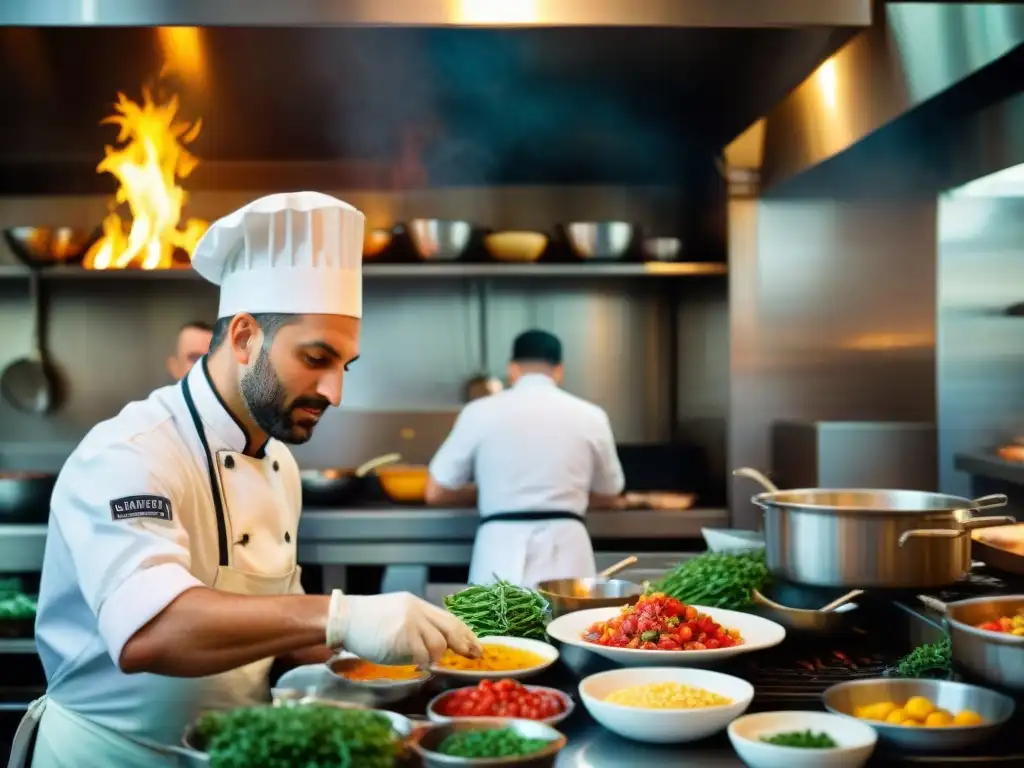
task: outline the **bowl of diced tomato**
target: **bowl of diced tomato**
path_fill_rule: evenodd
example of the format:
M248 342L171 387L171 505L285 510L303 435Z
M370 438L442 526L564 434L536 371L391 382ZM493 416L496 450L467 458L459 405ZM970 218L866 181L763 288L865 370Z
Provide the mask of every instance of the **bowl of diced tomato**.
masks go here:
M740 654L771 648L782 642L786 633L784 627L760 616L723 609L689 605L660 593L643 595L635 605L579 611L554 619L547 627L548 636L560 642L585 649L626 666L706 666Z
M514 679L484 680L477 685L446 691L430 701L427 708L427 716L433 722L443 723L466 718L513 718L539 721L552 726L561 722L573 712L575 705L571 697L556 689L539 686L525 685Z

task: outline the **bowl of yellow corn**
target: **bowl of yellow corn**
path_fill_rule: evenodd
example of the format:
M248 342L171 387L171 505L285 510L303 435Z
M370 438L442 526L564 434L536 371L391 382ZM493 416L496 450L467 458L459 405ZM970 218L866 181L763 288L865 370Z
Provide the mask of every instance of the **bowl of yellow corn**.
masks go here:
M754 691L752 684L737 677L705 669L652 667L648 668L622 668L591 675L579 684L580 699L592 717L607 729L625 738L648 743L673 744L690 742L708 737L725 729L729 723L744 713L753 699Z
M921 752L944 752L981 743L993 737L1012 716L1015 709L1014 700L1008 696L983 687L947 680L874 678L848 682L830 687L823 695L825 708L834 713L855 717L875 728L881 739L908 751Z

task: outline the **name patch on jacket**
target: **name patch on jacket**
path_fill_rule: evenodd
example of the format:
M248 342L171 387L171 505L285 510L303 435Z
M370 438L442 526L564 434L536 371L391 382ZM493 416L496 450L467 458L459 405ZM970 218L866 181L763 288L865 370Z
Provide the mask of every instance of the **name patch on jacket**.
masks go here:
M172 505L168 498L155 495L135 495L112 500L110 504L112 519L116 521L144 518L154 518L168 521L172 521Z

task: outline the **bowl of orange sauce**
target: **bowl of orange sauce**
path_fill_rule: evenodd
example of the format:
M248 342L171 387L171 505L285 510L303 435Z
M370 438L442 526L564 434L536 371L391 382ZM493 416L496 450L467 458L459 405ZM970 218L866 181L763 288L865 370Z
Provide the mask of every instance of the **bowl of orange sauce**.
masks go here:
M373 663L346 653L335 657L326 663L330 679L336 687L349 690L358 700L365 700L374 705L388 704L403 700L419 691L432 677L432 672L412 665L384 665Z

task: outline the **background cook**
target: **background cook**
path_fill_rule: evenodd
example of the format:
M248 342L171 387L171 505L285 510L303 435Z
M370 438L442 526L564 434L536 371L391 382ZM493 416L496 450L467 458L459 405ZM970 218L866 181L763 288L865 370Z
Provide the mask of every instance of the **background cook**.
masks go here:
M532 329L516 337L508 370L509 389L469 403L460 413L452 431L431 462L427 493L429 504L478 505L482 519L474 547L469 578L473 584L490 584L496 576L530 588L543 579L594 577L596 570L592 545L582 518L588 507L615 507L625 484L608 415L601 408L559 388L563 375L561 341L551 333Z
M302 495L297 466L285 444L307 442L326 407L340 403L345 369L358 357L362 308L361 261L364 216L356 209L327 195L307 192L265 196L213 224L195 250L193 267L220 288L220 307L211 350L179 384L161 388L90 431L62 468L52 497L35 635L48 683L47 696L33 704L15 739L10 765L23 765L35 724L39 722L33 765L39 768L137 768L178 764L165 747L178 742L186 725L205 709L251 704L268 698L268 671L274 657L290 656L296 661L324 661L338 645L375 662L428 661L450 648L471 656L480 652L474 635L453 616L406 593L375 596L303 596L295 549Z

